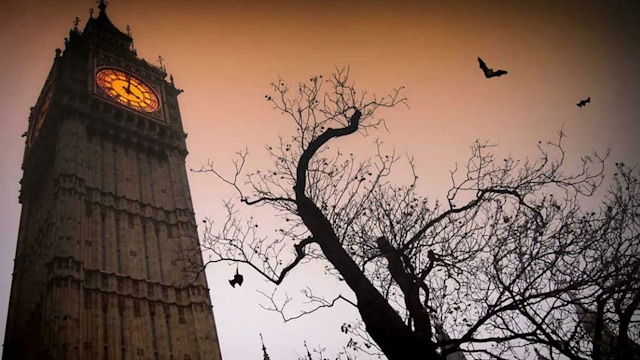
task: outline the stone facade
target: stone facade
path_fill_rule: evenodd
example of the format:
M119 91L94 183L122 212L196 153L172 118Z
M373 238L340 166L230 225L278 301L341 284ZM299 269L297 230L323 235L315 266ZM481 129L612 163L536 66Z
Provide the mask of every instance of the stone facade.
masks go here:
M119 31L106 16L106 4L101 1L98 16L90 18L82 33L77 27L70 31L64 51L57 50L53 66L30 118L23 164L24 172L20 197L22 208L5 339L3 359L127 359L218 360L221 356L205 274L188 271L202 265L195 220L185 166L187 152L177 98L182 91L166 80L166 70L138 58L130 36ZM96 71L103 66L119 69L144 81L160 99L160 109L151 113L135 111L113 100L96 86Z

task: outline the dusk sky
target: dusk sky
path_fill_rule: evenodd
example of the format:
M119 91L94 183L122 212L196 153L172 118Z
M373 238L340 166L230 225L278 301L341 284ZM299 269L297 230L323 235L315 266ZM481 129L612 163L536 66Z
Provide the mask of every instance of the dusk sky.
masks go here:
M269 83L281 77L294 85L316 74L328 74L337 67L349 66L357 87L381 94L404 85L410 106L382 110L389 130L338 141L331 146L353 148L365 156L377 137L384 141L386 148L414 154L420 175L419 192L432 198L443 198L449 185L449 170L468 159L470 146L476 139L493 141L501 145L496 151L519 158L535 155L537 141L555 139L560 128L567 134L566 151L572 161L594 150L612 149L607 174L612 175L615 161L640 164L640 1L344 1L147 0L111 0L107 10L108 17L123 32L129 24L138 55L155 64L160 54L177 87L185 90L179 98L189 151L187 167L197 168L211 159L222 172L229 171L234 151L249 148L249 170L264 164L266 153L263 146L276 143L278 135L293 136L294 125L271 108L263 96L269 92ZM3 0L0 12L0 145L0 336L3 340L20 211L19 183L29 110L35 103L53 61L56 48L62 48L77 15L83 29L94 0ZM303 350L303 341L337 351L349 340L339 333L339 325L356 317L353 309L345 304L284 325L279 315L259 308L260 296L255 290L272 291L268 283L240 267L247 279L241 288L232 289L227 282L236 267L220 264L208 268L208 278L224 360L260 359L260 332L273 359L295 359ZM228 198L232 190L210 175L189 173L197 220L221 215L221 201ZM284 283L290 296L306 285L330 295L350 293L312 267L303 267ZM478 66L478 55L491 67L509 70L507 75L486 80ZM580 109L575 103L589 96L592 102Z

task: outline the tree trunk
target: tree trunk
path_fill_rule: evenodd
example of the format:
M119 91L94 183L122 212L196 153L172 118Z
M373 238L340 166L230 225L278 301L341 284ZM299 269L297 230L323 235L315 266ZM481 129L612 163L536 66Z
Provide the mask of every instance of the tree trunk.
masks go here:
M431 339L415 334L388 302L366 277L356 264L343 248L329 221L315 204L307 196L298 197L298 212L303 221L313 235L327 259L340 273L349 287L354 291L357 299L357 306L368 333L382 350L389 360L436 360L440 359Z

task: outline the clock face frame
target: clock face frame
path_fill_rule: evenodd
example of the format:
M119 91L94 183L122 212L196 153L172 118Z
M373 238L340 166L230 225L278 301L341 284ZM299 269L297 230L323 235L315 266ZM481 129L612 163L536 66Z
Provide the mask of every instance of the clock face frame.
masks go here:
M49 109L51 101L52 96L52 92L49 90L46 94L40 106L32 127L31 131L28 137L28 146L31 147L38 135Z
M138 111L146 113L152 113L156 111L160 108L160 102L158 97L151 87L138 78L121 70L113 68L102 68L96 72L96 83L107 95L121 104Z

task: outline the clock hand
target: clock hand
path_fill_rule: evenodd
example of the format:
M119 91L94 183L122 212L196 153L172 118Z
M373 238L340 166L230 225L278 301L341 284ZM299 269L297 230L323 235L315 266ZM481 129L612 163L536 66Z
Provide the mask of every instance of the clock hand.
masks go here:
M138 100L142 100L139 96L130 90L131 84L131 77L130 76L128 77L127 86L123 88L128 95L132 95L135 96Z
M136 97L138 100L142 100L139 96L130 90L131 84L131 76L128 76L128 81L127 88L125 90L128 95L132 95Z
M128 78L127 85L123 85L122 88L128 96L129 95L131 94L130 87L130 78Z

